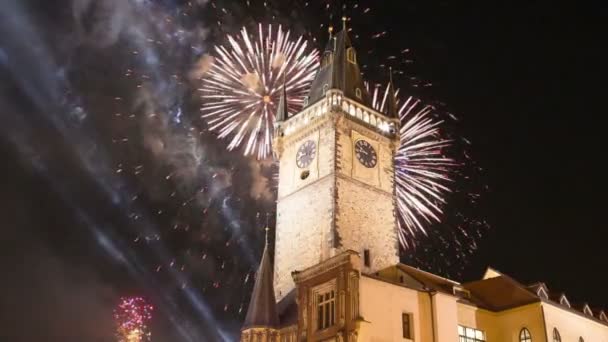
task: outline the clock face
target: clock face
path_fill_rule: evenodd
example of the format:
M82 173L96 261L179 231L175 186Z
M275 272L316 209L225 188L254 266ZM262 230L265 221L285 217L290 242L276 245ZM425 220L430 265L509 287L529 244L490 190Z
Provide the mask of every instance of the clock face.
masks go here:
M314 141L308 140L300 146L297 152L296 159L296 163L299 168L305 168L309 166L314 159L316 155L316 145Z
M370 143L364 140L358 140L355 144L355 152L357 160L367 168L372 168L376 166L377 162L377 156L376 152L373 147Z

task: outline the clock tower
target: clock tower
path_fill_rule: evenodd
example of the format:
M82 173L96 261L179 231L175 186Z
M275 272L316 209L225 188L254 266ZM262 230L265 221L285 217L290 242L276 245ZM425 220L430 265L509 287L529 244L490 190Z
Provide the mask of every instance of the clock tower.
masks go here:
M292 272L310 267L344 251L353 250L361 256L363 272L371 273L399 263L399 250L395 212L394 177L394 158L399 142L399 122L392 83L386 114L373 110L370 97L365 87L357 61L357 55L344 26L343 30L330 38L322 57L321 66L314 80L303 110L288 116L284 91L277 114L274 144L274 152L280 162L274 268L274 287L278 301L294 288Z

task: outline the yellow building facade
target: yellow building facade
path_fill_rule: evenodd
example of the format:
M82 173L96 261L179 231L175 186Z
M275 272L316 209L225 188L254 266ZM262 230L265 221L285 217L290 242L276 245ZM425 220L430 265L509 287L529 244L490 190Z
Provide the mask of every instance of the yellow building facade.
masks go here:
M554 294L542 283L524 285L508 276L490 268L482 279L466 283L459 283L400 263L395 212L393 159L399 145L399 122L392 83L390 87L385 114L373 110L359 70L356 53L345 28L330 39L322 57L322 63L304 107L300 113L288 115L284 91L276 117L274 149L280 163L277 217L273 263L267 241L259 268L241 336L243 342L359 341L372 342L481 342L485 341L508 342L608 342L608 319L605 312L584 305L572 306L564 294Z

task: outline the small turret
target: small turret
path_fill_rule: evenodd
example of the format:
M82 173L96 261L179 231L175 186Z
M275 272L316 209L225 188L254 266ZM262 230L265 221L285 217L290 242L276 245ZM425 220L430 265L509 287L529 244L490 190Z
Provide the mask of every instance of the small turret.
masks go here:
M269 229L267 226L265 245L260 264L255 277L255 282L246 317L243 326L241 336L241 342L258 342L256 341L278 342L279 332L278 334L279 321L273 283L273 266L270 258L268 236Z

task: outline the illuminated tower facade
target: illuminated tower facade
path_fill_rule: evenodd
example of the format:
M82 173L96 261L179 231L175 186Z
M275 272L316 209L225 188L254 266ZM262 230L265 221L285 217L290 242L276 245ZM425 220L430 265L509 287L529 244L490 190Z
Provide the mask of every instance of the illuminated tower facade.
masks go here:
M399 253L394 194L394 156L399 145L398 128L399 123L392 84L387 113L380 113L372 109L370 96L365 87L357 60L357 54L345 30L331 37L322 57L321 67L315 79L302 111L289 116L284 96L278 108L274 152L280 162L274 272L274 289L279 300L288 294L294 287L292 272L310 267L344 251L351 250L360 254L363 272L373 272L399 263Z

